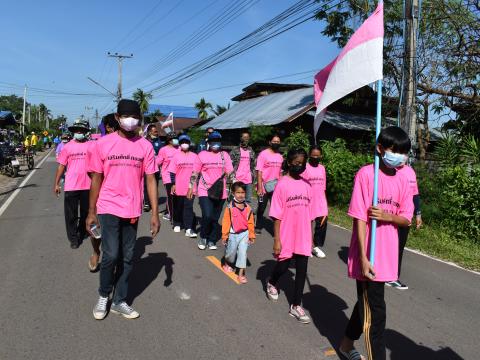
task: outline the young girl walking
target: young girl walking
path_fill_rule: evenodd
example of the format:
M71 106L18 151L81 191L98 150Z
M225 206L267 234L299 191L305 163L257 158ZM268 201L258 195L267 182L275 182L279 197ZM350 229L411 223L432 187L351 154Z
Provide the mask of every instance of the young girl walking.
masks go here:
M226 207L222 223L222 241L225 246L225 262L222 269L226 272L234 272L233 263L238 270L238 281L242 284L247 283L247 278L245 273L247 258L247 248L255 242L254 219L253 212L250 206L246 202L246 191L247 187L245 183L241 182L234 182L231 187L231 191L233 195L233 199Z
M326 174L325 167L320 164L322 153L320 147L315 145L311 149L309 155L309 159L302 177L309 182L312 187L312 207L315 218L315 223L313 239L313 247L312 254L319 258L324 258L327 256L321 248L324 246L326 236L328 209L326 195Z
M273 252L277 260L275 267L266 287L267 295L270 300L277 300L279 293L276 286L281 276L288 270L291 260L295 259L295 287L293 300L291 304L289 314L302 323L309 323L310 319L301 305L306 278L308 261L312 251L312 221L315 217L312 210L311 201L312 192L310 184L300 176L306 169L307 153L302 149L288 151L286 163L287 175L280 179L273 194L271 207L269 215L274 219L274 239Z

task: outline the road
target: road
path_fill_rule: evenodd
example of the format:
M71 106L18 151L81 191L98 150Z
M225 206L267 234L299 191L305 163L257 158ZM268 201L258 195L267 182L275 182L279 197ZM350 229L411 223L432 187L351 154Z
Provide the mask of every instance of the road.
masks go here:
M302 325L288 315L288 303L283 290L277 303L272 303L264 296L263 285L274 264L271 254L272 238L266 232L249 251L248 285L238 285L212 264L205 256L221 257L223 251L198 251L195 241L173 233L164 220L159 237L152 241L148 234L148 215L141 218L136 251L136 264L131 277L130 299L142 316L136 320L127 320L111 313L104 321L93 320L92 309L97 297L98 274L91 274L86 267L91 248L86 242L77 250L70 249L64 230L63 201L52 194L52 182L56 165L52 154L38 169L0 217L0 330L0 359L337 359L334 349L338 344L355 301L355 284L347 278L345 262L350 231L333 226L329 226L326 245L327 259L310 259L304 304L313 321L308 325ZM478 327L480 315L480 276L413 253L406 253L404 260L403 280L411 287L407 292L386 288L387 316L387 346L389 359L479 359ZM282 279L280 286L289 297L294 269ZM357 346L363 350L363 340Z

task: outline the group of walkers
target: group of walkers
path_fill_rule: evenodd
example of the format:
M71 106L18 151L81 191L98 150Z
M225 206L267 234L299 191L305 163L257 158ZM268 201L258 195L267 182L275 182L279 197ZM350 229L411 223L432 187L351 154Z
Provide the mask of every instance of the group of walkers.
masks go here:
M158 183L161 177L167 196L164 218L175 233L183 232L187 238L196 238L199 250L216 250L220 238L225 246L222 269L226 272L237 272L239 284L247 283L247 251L266 227L265 211L270 202L269 216L273 221L273 252L277 262L265 286L267 298L274 301L279 297L278 281L291 265L295 265L295 286L289 314L302 323L310 323L310 318L301 306L309 259L313 255L320 258L327 256L322 248L326 237L328 210L326 195L326 170L321 164L322 153L319 147L313 146L308 153L302 149L290 149L285 157L280 153L281 139L277 134L268 139L268 147L257 155L249 145L250 135L247 131L242 132L239 145L229 153L222 149L222 135L209 127L197 153L192 148L192 141L188 135L167 134L165 143L159 140L157 127L148 125L143 138L139 133L142 114L138 102L123 99L119 102L116 113L103 119L107 134L96 141L87 141L88 123L82 120L76 121L69 129L73 134L73 140L66 140L57 158L59 164L55 179L55 194L60 194L61 179L66 170L64 189L66 233L72 248L77 248L89 232L93 249L89 262L90 271L100 270L99 296L93 310L94 319L102 320L107 316L109 297L113 294L110 310L132 320L140 314L126 303L129 276L133 266L133 255L139 219L143 212L150 212L150 231L153 239L159 231ZM385 330L386 308L384 297L384 283L399 288L407 288L399 279L401 256L415 208L418 226L421 221L415 174L406 164L410 141L406 133L398 127L387 127L380 133L376 150L381 158L378 193L378 206L373 206L373 165L363 166L356 175L348 214L353 218L353 231L348 259L348 276L356 280L358 297L339 350L348 359L363 359L353 344L364 332L369 359L385 359ZM375 268L369 262L371 218L378 220ZM201 209L200 234L196 233L194 206L196 196ZM253 207L254 190L259 206Z

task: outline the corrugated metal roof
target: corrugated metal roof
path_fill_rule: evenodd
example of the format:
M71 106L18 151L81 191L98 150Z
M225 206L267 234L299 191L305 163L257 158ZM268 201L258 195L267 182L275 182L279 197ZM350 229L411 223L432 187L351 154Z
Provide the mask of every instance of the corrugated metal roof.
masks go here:
M148 115L158 110L163 114L167 115L172 112L174 113L174 117L178 117L196 119L198 118L198 110L193 107L184 106L168 105L150 104L148 111L145 115Z
M213 127L216 129L229 129L248 128L251 122L257 125L275 125L301 115L307 111L312 107L314 102L313 93L313 87L308 88L276 93L242 101L236 104L230 109L201 127L202 128Z
M338 128L342 129L351 130L369 131L375 129L375 116L371 115L364 115L358 114L344 113L332 111L327 111L325 115L324 121ZM388 125L396 125L396 118L388 117L387 116L386 121ZM310 111L306 114L312 116L312 121L315 114L315 111Z

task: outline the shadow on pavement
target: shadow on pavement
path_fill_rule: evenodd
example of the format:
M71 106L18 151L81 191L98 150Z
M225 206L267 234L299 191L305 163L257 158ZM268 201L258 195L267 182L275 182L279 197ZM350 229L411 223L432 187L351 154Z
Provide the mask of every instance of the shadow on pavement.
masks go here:
M434 350L422 345L415 343L414 341L394 330L386 329L386 338L387 348L391 351L390 358L392 360L414 359L431 360L462 360L464 359L449 347L442 348L439 350Z
M280 296L285 295L288 300L289 304L292 302L294 290L294 274L290 269L278 280L277 287L280 291ZM263 288L266 292L266 286L267 282L271 275L277 261L275 260L264 260L262 264L257 271L257 275L256 278L262 282Z
M166 276L163 284L166 288L172 284L173 268L174 262L172 258L168 257L168 254L164 252L156 253L150 253L145 257L141 257L145 254L146 246L152 244L152 240L151 237L140 237L137 241L134 252L134 264L133 269L130 275L129 284L129 289L127 298L127 302L131 304L135 299L137 297L143 293L155 280L164 267Z
M343 311L349 308L347 303L341 298L335 294L330 292L323 286L316 284L311 284L307 275L306 289L303 299L303 307L309 311L313 323L322 336L326 337L332 346L337 349L343 336L348 322L348 318Z
M30 184L20 187L15 187L7 191L0 193L0 196L8 194L13 192L17 189L23 189L31 187L37 187L37 185L35 184Z
M349 247L345 246L342 246L340 250L338 252L338 256L346 265L348 262L348 257Z

